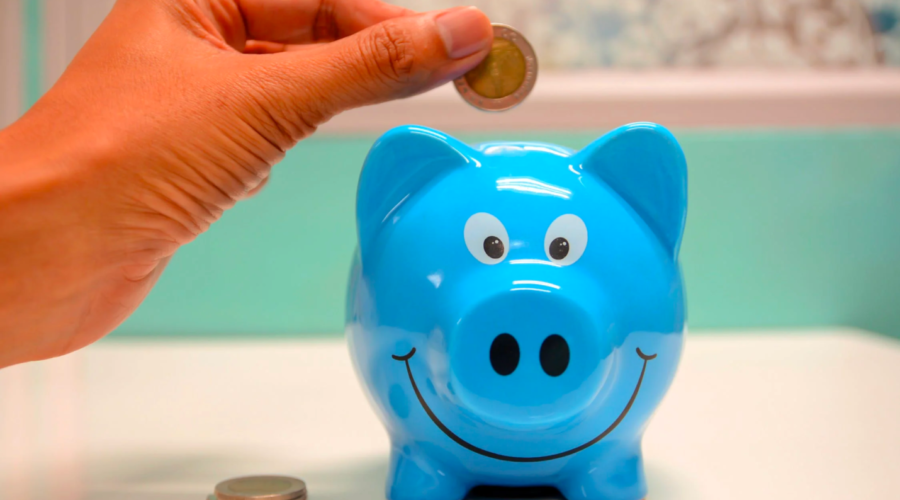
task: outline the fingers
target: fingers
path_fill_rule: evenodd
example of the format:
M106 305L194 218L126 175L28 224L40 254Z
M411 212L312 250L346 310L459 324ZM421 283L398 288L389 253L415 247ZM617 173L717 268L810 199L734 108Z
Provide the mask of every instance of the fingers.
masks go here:
M284 44L280 43L255 40L249 40L246 44L243 50L244 54L271 54L290 51L304 51L318 48L318 44Z
M255 196L262 191L264 187L268 184L270 177L266 177L258 184L247 192L244 198L250 198Z
M459 76L479 63L489 51L494 36L489 19L476 8L466 7L431 13L390 19L346 38L308 50L272 55L278 61L267 68L262 82L268 95L287 101L291 108L305 113L304 121L316 125L343 110L422 92Z
M228 44L240 50L246 40L257 40L282 44L297 44L321 41L330 41L353 34L385 20L413 14L410 10L376 0L198 0L201 7Z

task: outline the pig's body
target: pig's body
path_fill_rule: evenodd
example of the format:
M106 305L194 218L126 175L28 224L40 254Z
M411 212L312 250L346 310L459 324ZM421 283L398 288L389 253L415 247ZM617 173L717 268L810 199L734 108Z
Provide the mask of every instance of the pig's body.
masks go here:
M555 146L527 143L494 143L471 148L439 132L419 127L401 127L386 134L371 150L360 181L357 214L361 247L352 272L348 303L347 332L355 365L391 438L392 454L387 493L389 500L461 500L471 488L479 485L556 487L569 499L638 500L646 494L639 443L648 420L670 384L680 356L685 325L683 289L677 255L685 219L686 175L684 159L676 140L663 128L650 124L633 124L616 130L577 153Z

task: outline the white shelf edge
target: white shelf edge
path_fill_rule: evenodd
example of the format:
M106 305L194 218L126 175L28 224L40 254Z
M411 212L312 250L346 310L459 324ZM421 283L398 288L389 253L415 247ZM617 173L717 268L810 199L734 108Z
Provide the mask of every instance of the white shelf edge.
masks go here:
M607 129L635 121L653 121L669 127L801 127L900 126L900 69L876 69L831 71L793 70L708 70L594 71L571 73L545 73L540 76L533 94L519 107L504 113L488 113L476 110L463 102L449 84L420 96L345 112L319 128L322 134L380 133L395 126L412 123L449 131Z

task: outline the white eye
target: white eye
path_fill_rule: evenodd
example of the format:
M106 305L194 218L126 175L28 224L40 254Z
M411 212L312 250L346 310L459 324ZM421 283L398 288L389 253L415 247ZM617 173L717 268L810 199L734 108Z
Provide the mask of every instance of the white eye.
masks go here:
M544 247L547 255L550 260L564 266L572 264L580 258L586 247L588 239L587 229L581 218L572 214L567 214L559 217L551 223L544 240Z
M482 212L472 215L465 224L464 235L466 245L471 254L478 260L483 263L492 265L501 262L507 254L509 246L509 240L507 232L504 226L497 218L490 214Z

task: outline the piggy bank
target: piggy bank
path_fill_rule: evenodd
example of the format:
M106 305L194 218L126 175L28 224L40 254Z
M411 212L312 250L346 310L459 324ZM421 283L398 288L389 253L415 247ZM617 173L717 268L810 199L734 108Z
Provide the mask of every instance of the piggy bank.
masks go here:
M462 500L474 487L555 487L567 500L639 500L647 495L640 442L649 419L672 381L682 349L685 320L684 294L678 256L686 215L686 163L678 142L664 127L650 123L634 123L614 130L577 152L554 145L526 142L498 142L469 146L442 132L419 126L403 126L385 133L370 150L359 180L356 210L359 244L351 274L347 305L347 335L354 366L390 436L391 454L386 494L389 500Z

